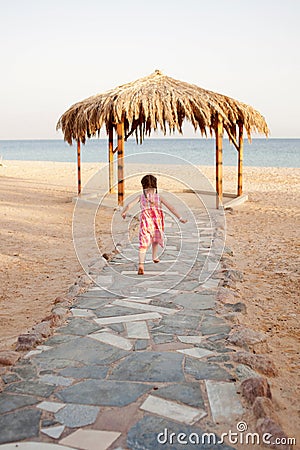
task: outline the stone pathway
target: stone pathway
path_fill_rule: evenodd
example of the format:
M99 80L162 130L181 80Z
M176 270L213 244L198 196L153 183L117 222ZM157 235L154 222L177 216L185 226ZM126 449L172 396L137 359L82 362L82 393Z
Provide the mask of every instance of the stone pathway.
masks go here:
M5 377L6 388L0 396L0 445L1 450L16 448L14 443L19 442L18 448L45 450L70 448L87 450L122 449L194 449L197 438L201 441L204 432L214 432L217 423L222 422L234 429L244 412L235 388L237 374L231 358L231 349L224 345L231 326L215 313L216 295L220 278L218 270L203 283L199 284L199 273L206 279L214 268L219 268L219 246L212 247L212 240L222 242L220 229L216 217L208 222L206 212L193 210L194 221L190 220L181 231L181 248L179 248L178 224L171 220L166 223L167 245L159 264L147 263L145 277L136 276L137 249L135 243L123 250L98 276L100 286L94 285L85 293L77 297L66 325L57 329L54 335L18 362ZM213 442L196 448L228 450L233 447ZM181 432L192 439L183 445ZM118 283L119 295L114 292Z

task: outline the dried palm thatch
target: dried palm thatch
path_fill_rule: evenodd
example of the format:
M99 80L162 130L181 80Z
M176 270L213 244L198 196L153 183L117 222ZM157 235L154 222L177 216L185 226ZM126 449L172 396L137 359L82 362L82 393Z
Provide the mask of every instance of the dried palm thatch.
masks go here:
M125 84L101 94L95 95L73 105L62 115L57 124L57 129L62 129L65 141L72 145L72 140L79 140L84 144L87 138L100 134L100 129L105 125L107 132L118 123L124 121L125 139L135 132L137 138L142 142L145 134L150 135L152 130L161 129L165 135L168 129L173 133L176 129L182 134L182 125L184 120L190 121L195 130L199 129L202 135L207 135L207 130L212 135L216 128L218 116L222 117L224 128L231 139L235 139L239 123L243 125L250 141L252 132L268 135L269 130L264 117L250 106L226 96L168 77L156 70L153 74L130 83Z

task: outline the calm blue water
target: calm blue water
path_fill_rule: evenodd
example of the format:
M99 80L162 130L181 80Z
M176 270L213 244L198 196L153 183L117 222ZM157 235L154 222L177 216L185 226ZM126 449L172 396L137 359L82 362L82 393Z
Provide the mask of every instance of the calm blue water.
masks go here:
M147 138L142 145L137 145L134 138L125 143L125 155L146 152L159 152L172 154L187 160L193 164L202 165L215 165L215 141L211 139L177 139L173 138L153 139ZM300 167L300 139L254 139L251 145L245 139L244 150L244 166L273 167ZM24 160L70 162L76 162L76 145L70 146L61 140L0 140L0 159L7 160ZM107 162L107 139L94 139L89 141L82 148L82 162ZM237 165L237 151L233 145L229 145L228 141L224 140L223 147L223 165ZM148 158L145 162L151 162Z

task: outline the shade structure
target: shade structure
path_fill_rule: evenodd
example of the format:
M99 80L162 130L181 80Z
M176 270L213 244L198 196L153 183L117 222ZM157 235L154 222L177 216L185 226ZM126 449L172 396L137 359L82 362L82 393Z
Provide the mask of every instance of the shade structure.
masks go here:
M167 76L157 69L153 74L88 98L73 105L61 116L57 124L57 129L61 129L64 135L64 139L71 145L75 140L80 150L80 143L85 143L86 139L100 134L100 130L105 127L109 140L110 179L112 179L111 171L114 151L112 143L114 129L118 136L118 145L116 149L118 153L119 174L123 173L122 167L124 154L124 143L130 135L135 134L137 141L142 143L146 135L150 136L151 132L160 129L164 133L177 131L182 134L182 127L185 120L190 121L195 130L206 136L216 134L216 178L217 206L222 197L222 138L225 131L238 152L238 196L242 193L243 132L247 132L249 142L253 133L259 133L268 136L269 130L266 122L263 116L251 106L231 98ZM124 190L124 184L123 180L118 179L119 194L118 199L119 204L123 204Z

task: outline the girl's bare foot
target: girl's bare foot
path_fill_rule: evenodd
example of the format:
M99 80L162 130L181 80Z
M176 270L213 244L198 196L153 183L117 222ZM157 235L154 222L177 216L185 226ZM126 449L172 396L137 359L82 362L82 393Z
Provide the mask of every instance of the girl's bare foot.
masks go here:
M138 275L144 275L144 266L143 265L139 265L138 271Z

